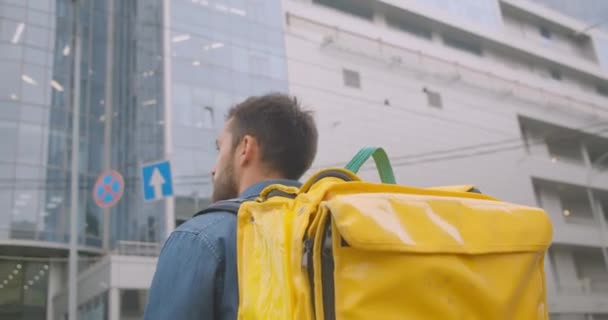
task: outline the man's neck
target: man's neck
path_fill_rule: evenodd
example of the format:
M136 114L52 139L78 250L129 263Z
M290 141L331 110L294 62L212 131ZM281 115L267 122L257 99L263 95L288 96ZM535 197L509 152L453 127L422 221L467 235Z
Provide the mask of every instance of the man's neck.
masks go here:
M258 183L270 180L282 180L287 179L281 175L277 174L266 174L264 175L255 175L247 176L246 174L243 178L239 188L239 194L241 194L246 190L252 186Z

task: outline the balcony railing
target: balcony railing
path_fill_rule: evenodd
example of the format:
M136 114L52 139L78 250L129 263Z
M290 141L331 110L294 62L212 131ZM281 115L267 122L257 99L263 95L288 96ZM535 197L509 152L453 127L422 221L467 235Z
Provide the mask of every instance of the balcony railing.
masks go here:
M560 284L558 288L558 293L568 295L608 295L608 280L600 279L583 278L577 281L568 283Z
M69 233L50 230L42 230L32 227L6 226L0 226L0 240L4 239L23 240L29 240L62 243L69 244ZM102 238L90 235L84 235L80 234L78 238L78 242L81 246L101 248L102 244Z
M159 256L161 247L159 243L148 242L128 241L118 241L114 251L115 254L127 256L134 256L155 257Z

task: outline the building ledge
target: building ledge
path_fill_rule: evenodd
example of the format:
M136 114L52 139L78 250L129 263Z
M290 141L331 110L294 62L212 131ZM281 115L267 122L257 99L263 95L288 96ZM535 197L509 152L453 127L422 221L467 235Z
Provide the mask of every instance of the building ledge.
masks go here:
M604 294L578 294L572 295L556 294L548 296L549 313L608 313L608 293Z
M67 257L69 252L69 243L62 243L46 241L34 240L5 239L0 241L0 252L3 252L3 255L33 257ZM78 246L78 251L84 255L101 255L104 251L100 248L85 246Z

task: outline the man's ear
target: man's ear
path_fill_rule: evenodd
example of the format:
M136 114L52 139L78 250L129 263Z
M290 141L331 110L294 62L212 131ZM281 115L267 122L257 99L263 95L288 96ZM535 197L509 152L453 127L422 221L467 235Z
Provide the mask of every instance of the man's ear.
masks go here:
M239 158L239 162L241 166L245 166L253 161L258 157L259 153L259 147L257 141L254 137L249 135L245 135L241 141L237 149L237 153Z

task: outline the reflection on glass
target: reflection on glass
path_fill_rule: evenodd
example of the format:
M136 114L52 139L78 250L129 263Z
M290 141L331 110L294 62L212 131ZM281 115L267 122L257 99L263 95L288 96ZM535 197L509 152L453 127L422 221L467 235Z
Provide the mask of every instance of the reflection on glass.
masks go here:
M44 269L44 263L40 263L11 260L2 260L0 263L0 319L44 319L46 315L48 277L48 273L44 272L41 276L39 272Z
M82 193L78 204L84 217L80 223L82 241L90 246L101 246L103 212L87 196L92 183L100 172L108 168L120 171L128 182L122 202L110 210L112 245L121 240L159 242L164 228L164 202L143 203L139 184L140 164L164 158L166 143L174 145L176 152L172 160L179 164L175 174L176 191L188 198L197 190L197 201L206 201L210 192L209 172L216 154L213 144L217 132L221 129L226 111L233 104L249 95L287 90L281 23L280 0L251 3L246 1L219 2L183 0L171 2L170 46L176 57L170 58L173 70L166 85L172 85L172 124L165 121L162 25L150 22L162 16L162 1L144 1L129 6L118 2L114 12L108 12L104 2L82 1L81 21L74 22L74 1L30 0L26 2L12 1L10 19L0 19L0 70L4 71L0 84L0 98L4 107L0 117L0 143L4 147L0 159L9 172L12 185L0 194L0 203L8 212L0 217L0 236L64 242L68 239L72 129L71 98L75 81L79 81L81 87L80 114L80 176ZM82 47L81 76L73 80L74 52L72 45L75 25L81 26ZM107 29L110 16L114 22L115 36L110 44ZM173 142L164 141L166 129L171 129ZM35 286L25 282L19 288L31 290ZM5 0L0 14L7 13Z
M210 173L216 154L214 143L216 135L221 128L227 109L247 96L287 90L283 42L281 23L280 0L251 3L243 1L219 4L203 1L181 0L172 2L172 56L172 106L174 111L172 124L174 177L180 219L192 214L193 207L185 203L206 203L211 192Z
M83 304L78 307L78 319L95 320L103 320L108 319L108 295L106 291Z

